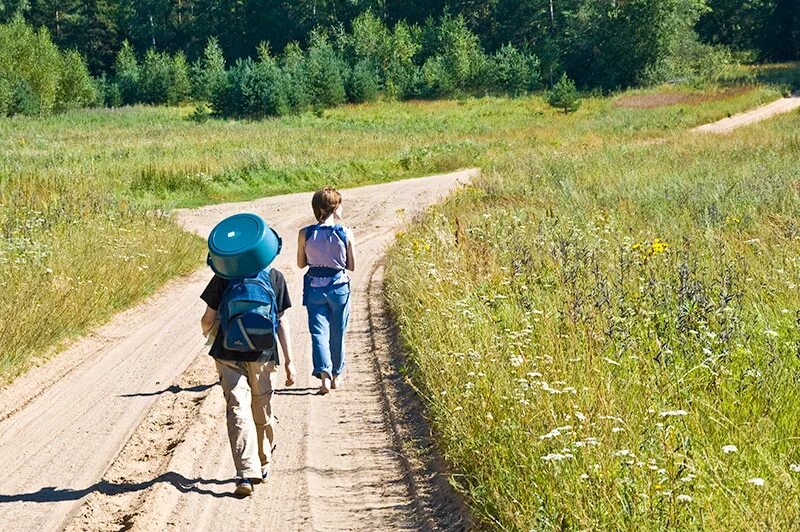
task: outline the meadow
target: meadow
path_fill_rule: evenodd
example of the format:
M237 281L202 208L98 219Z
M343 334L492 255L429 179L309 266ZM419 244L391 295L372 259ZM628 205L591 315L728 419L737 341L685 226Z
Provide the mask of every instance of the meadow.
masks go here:
M800 275L800 112L719 137L692 135L684 129L694 118L663 117L666 108L627 112L605 109L596 115L591 108L570 118L572 125L555 133L534 131L485 167L480 180L431 212L400 238L391 255L387 291L410 356L408 378L426 398L447 461L456 465L453 479L486 527L502 530L791 530L800 522ZM660 133L654 122L670 124ZM680 117L697 111L683 108Z
M579 111L566 116L548 107L540 96L368 104L261 121L191 120L192 107L140 107L72 112L55 117L0 119L0 313L8 318L0 320L0 376L6 381L48 358L69 342L159 288L166 280L201 267L206 242L181 231L169 217L172 208L314 189L326 183L342 188L475 166L484 168L483 177L401 235L392 254L387 290L412 358L408 376L426 397L443 452L455 467L453 478L487 526L509 530L571 528L723 528L744 523L766 528L790 523L798 501L798 478L788 464L797 463L796 388L798 284L797 237L797 114L723 139L687 136L686 129L775 99L781 87L762 85L737 89L656 88L634 94L682 93L681 104L633 109L617 96L585 98Z

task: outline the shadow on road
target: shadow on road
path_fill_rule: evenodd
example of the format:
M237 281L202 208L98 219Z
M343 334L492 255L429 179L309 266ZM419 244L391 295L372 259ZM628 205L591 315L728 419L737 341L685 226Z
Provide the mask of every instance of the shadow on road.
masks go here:
M217 498L236 498L231 489L229 493L217 493L201 486L206 485L220 485L233 484L235 480L189 479L175 472L168 472L146 482L136 483L114 483L103 480L93 485L83 489L76 489L49 487L45 487L36 492L13 495L0 494L0 504L15 502L30 502L43 503L78 500L92 493L99 493L112 496L124 493L139 491L147 489L159 483L169 483L183 493L196 493Z
M319 389L318 387L308 387L304 388L288 388L278 389L274 391L274 395L296 396L311 395L315 395Z
M202 392L207 390L216 385L217 383L207 384L198 385L187 388L183 388L177 385L173 385L169 387L159 391L143 393L123 394L117 397L142 397L159 395L167 393L171 393L175 394L183 392Z

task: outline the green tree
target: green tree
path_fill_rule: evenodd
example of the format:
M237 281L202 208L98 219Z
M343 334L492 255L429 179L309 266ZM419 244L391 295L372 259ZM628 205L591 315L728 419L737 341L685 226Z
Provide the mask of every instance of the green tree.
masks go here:
M304 112L311 106L311 91L310 82L306 66L307 62L306 56L300 47L296 42L291 42L286 47L281 59L281 66L283 71L286 76L288 87L288 96L290 107L293 112Z
M580 104L580 98L574 82L570 79L565 73L547 94L546 98L549 105L561 109L565 114L577 111Z
M30 6L28 0L0 0L0 23L5 23L10 21L18 16L21 16L28 11Z
M348 81L347 92L349 101L355 103L362 103L376 100L379 90L379 80L376 65L371 61L367 59L363 59L354 66Z
M126 105L131 105L139 101L139 83L141 70L134 51L126 39L117 55L114 65L114 82L118 87L120 94L122 103Z
M313 104L322 108L336 106L342 104L346 101L346 95L344 83L346 65L335 51L328 38L319 32L313 32L307 60L307 69Z
M151 48L146 53L142 64L140 82L139 81L140 98L143 103L152 104L163 104L168 102L173 78L173 63L169 55L164 52L159 52Z
M62 56L60 68L60 77L56 99L55 109L59 111L94 106L102 102L102 95L98 93L96 85L88 70L85 60L77 51L72 50L67 52Z
M167 102L174 105L186 102L190 98L192 89L189 74L189 66L184 53L180 51L173 56L171 63L170 82Z

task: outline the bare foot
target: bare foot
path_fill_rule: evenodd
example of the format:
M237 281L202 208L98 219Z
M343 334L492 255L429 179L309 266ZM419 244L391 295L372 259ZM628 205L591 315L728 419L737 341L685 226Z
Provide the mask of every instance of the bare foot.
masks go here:
M342 373L342 374L334 376L332 379L331 389L340 389L343 387L345 382L344 373Z
M331 389L332 384L331 383L331 379L326 373L322 373L322 383L317 394L321 395L325 395L329 393Z

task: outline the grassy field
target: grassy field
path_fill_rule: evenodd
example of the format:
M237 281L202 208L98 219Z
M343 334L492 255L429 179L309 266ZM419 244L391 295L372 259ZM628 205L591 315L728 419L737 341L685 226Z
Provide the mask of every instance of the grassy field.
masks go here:
M167 279L201 266L204 240L179 231L168 215L172 208L311 189L330 183L346 187L481 165L485 177L402 235L393 256L388 289L414 360L413 379L427 396L445 455L458 466L456 479L485 523L501 529L624 528L777 527L790 522L798 501L798 476L787 469L798 457L797 398L791 386L797 371L797 181L797 115L723 139L687 136L686 129L775 99L783 88L762 86L739 90L698 91L673 87L634 92L636 98L666 91L684 103L643 109L627 105L617 97L585 99L579 112L565 116L547 107L540 97L373 104L261 122L188 120L190 108L137 108L80 112L48 119L0 119L0 314L14 318L0 320L0 376L8 381L77 336L156 289ZM737 445L737 453L722 453L722 445ZM766 479L764 487L747 483L754 477Z
M14 318L0 320L0 381L9 379L47 356L57 347L148 294L170 278L199 267L205 249L203 240L180 231L167 216L171 208L313 189L329 182L344 187L452 170L461 167L486 164L520 143L540 142L558 145L565 131L582 128L589 143L603 142L594 127L616 132L621 139L658 136L667 130L713 119L775 97L775 89L763 87L712 103L705 108L665 108L649 114L616 107L607 99L588 100L577 116L563 117L546 108L539 98L512 100L493 99L383 104L350 107L262 122L212 120L200 125L189 120L192 108L133 108L76 112L45 119L0 119L0 276L0 314Z
M410 378L425 396L448 462L456 465L454 478L486 525L501 530L791 530L800 522L800 205L800 112L720 137L687 134L699 110L680 106L596 112L591 108L570 118L570 128L518 138L513 147L490 162L479 182L450 199L401 236L391 256L387 290L411 356ZM720 104L705 98L703 113Z

